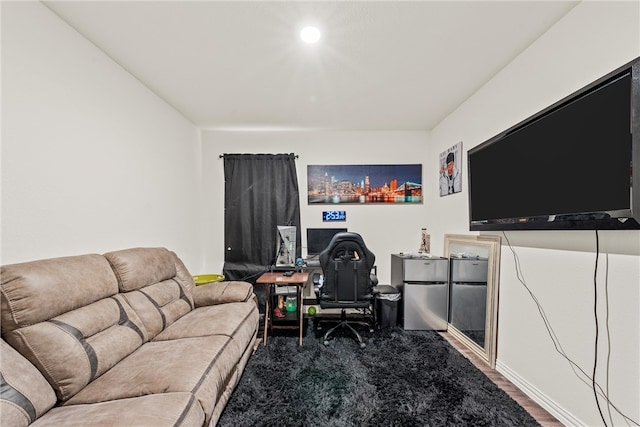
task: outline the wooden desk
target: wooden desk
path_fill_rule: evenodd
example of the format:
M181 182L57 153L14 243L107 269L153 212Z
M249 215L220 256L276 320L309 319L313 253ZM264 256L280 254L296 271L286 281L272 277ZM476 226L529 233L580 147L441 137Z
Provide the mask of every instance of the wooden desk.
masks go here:
M266 284L265 320L264 325L263 342L266 347L267 343L268 329L276 328L299 329L299 345L302 345L303 331L303 300L301 295L302 289L308 280L309 276L309 272L297 272L290 276L286 276L281 272L268 272L263 274L257 279L256 283ZM288 325L273 325L271 309L271 291L272 285L296 285L296 290L298 321L298 325L294 326Z

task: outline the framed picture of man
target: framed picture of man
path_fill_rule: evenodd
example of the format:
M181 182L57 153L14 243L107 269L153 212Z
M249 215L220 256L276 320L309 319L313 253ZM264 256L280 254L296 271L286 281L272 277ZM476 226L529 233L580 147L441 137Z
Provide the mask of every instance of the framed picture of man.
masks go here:
M440 175L439 179L440 197L456 193L461 192L462 188L462 172L461 163L462 143L461 141L440 154Z

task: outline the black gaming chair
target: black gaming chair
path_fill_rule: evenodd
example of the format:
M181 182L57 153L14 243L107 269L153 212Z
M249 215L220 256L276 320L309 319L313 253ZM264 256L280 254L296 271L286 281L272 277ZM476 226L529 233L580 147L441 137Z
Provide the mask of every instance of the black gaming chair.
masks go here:
M341 318L339 323L324 334L324 344L328 345L331 334L339 328L343 326L353 333L362 348L367 347L361 336L351 325L358 324L366 326L373 332L373 312L372 308L373 300L372 290L378 281L373 273L375 256L367 247L359 234L352 232L343 232L335 234L327 248L319 254L319 260L323 273L323 278L316 289L316 293L321 308L341 308ZM347 321L346 309L360 309L368 321L359 320L355 321ZM363 319L361 314L358 319Z

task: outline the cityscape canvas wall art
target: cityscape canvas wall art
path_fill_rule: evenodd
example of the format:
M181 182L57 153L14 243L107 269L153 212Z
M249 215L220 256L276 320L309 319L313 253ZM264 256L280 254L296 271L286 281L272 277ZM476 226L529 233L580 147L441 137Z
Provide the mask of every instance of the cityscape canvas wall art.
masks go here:
M422 183L422 164L382 164L380 165L307 165L308 204L418 204L423 202Z

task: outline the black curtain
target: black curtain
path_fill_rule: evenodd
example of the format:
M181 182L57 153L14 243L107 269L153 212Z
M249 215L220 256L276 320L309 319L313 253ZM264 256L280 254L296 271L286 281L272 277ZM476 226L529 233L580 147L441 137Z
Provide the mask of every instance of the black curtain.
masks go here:
M296 259L301 253L301 242L299 193L294 154L224 154L225 196L225 261L223 273L228 280L245 280L254 283L261 273L267 271L276 261L277 225L291 225L296 227ZM264 294L260 287L256 287L256 295Z

